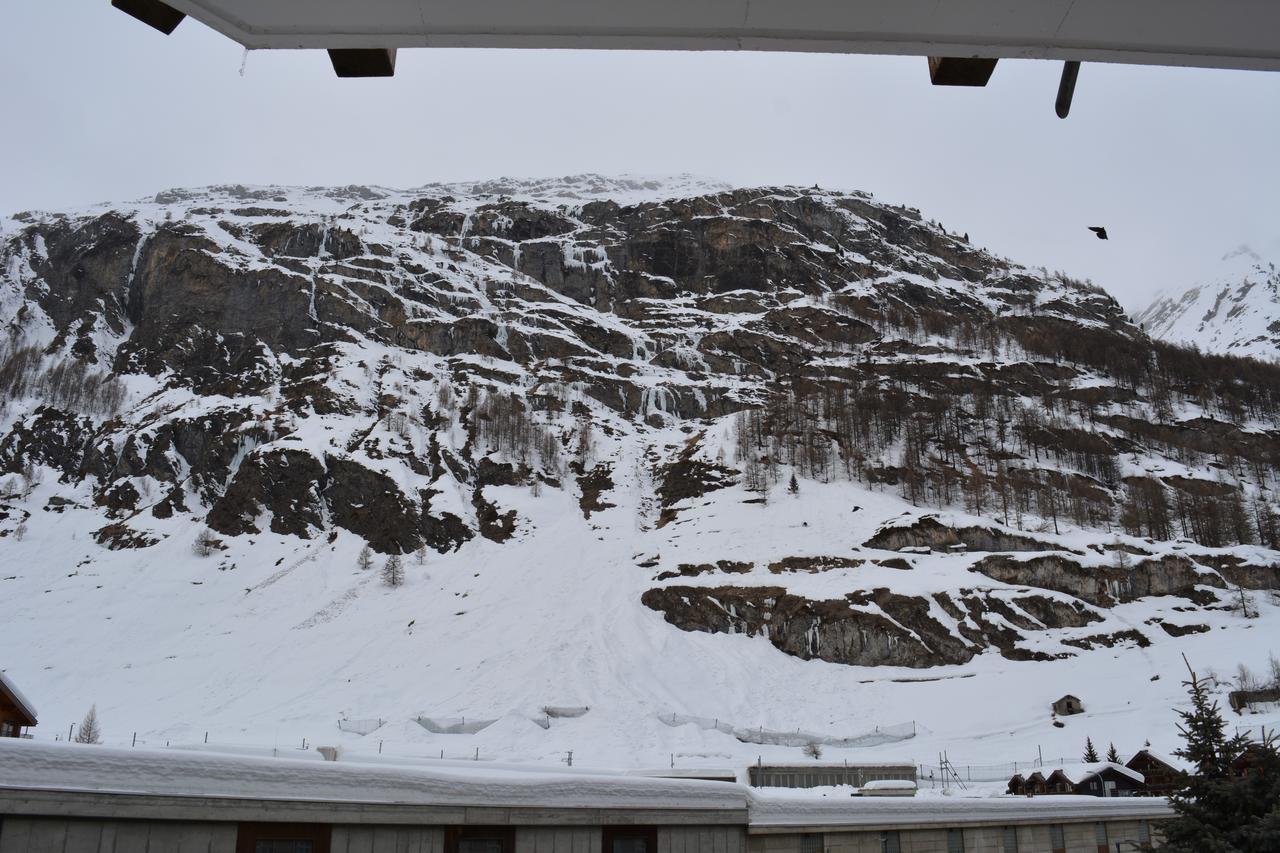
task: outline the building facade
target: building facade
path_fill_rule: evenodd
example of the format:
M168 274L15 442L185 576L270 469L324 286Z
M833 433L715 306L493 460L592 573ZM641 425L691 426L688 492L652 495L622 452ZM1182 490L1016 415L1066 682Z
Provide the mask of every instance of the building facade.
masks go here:
M735 783L663 779L549 769L523 770L465 762L404 765L215 755L184 750L127 750L75 744L12 741L0 747L0 853L551 853L1011 853L1094 853L1127 841L1139 847L1158 845L1158 822L1171 814L1164 799L1099 800L1091 798L887 798L827 797L754 789Z

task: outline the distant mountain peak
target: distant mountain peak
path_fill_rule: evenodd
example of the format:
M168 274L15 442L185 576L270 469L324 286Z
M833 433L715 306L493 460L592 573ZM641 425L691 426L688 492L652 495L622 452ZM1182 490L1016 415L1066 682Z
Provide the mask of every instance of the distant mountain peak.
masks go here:
M1280 358L1280 274L1275 263L1243 242L1222 256L1215 273L1183 291L1163 291L1136 319L1153 337L1196 346L1207 352L1238 355L1273 361Z

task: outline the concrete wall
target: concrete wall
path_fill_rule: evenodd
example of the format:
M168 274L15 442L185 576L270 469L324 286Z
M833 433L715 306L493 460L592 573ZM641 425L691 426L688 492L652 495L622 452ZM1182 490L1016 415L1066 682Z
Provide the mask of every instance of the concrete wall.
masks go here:
M238 823L128 821L42 817L5 817L0 824L0 853L235 853ZM440 827L355 825L336 825L332 829L331 853L444 853L444 829ZM664 827L657 830L658 853L746 853L745 829L738 826ZM517 827L515 835L515 853L602 853L602 829L598 827Z
M444 829L436 827L390 826L339 826L332 829L330 853L444 853Z
M880 853L880 831L824 833L824 853ZM898 835L901 853L949 853L947 828L933 829L899 830ZM965 853L1003 853L1004 826L964 828L963 837ZM749 838L747 853L800 853L800 833L780 834L754 835ZM1046 825L1017 826L1018 853L1052 853L1050 827ZM1094 823L1063 824L1067 853L1098 853ZM1106 823L1108 849L1114 851L1117 840L1139 841L1140 823L1136 821L1110 821ZM1159 841L1153 832L1153 839L1158 847Z
M746 833L742 827L719 826L695 827L659 827L657 833L657 853L746 853Z
M515 853L602 853L602 830L597 827L524 827L516 829L515 842Z
M235 853L236 824L187 822L177 823L133 821L73 820L62 818L31 818L6 816L0 824L0 853Z

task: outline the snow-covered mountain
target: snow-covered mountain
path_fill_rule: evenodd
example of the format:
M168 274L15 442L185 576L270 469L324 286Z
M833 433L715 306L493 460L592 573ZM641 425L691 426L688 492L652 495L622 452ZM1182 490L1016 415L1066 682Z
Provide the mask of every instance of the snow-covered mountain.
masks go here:
M992 761L1076 752L1086 733L1130 751L1147 739L1171 746L1181 653L1221 672L1264 667L1280 622L1280 528L1274 495L1280 473L1280 368L1151 343L1105 292L992 256L912 210L857 193L793 187L733 189L687 176L669 180L584 176L552 181L499 181L409 189L226 186L167 192L142 202L13 217L0 232L0 320L7 330L0 377L0 633L8 675L43 709L41 733L51 737L95 703L109 738L260 744L341 743L348 747L557 761L570 748L587 765L738 764L762 755L795 759L810 740L852 760L980 752ZM1089 712L1054 724L1048 703L1071 691ZM405 584L385 586L381 569L394 556L403 562Z
M1135 318L1153 337L1200 348L1203 352L1244 356L1271 361L1280 360L1280 249L1279 239L1263 253L1243 244L1224 256L1215 274L1207 280L1180 293L1159 296Z

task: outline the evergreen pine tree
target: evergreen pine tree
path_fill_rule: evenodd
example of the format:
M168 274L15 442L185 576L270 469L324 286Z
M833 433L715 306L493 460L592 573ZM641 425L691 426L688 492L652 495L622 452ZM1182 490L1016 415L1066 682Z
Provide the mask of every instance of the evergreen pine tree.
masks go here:
M793 495L797 495L799 491L799 485L794 472L792 472L788 486L788 492Z
M75 737L76 743L93 744L101 744L101 732L97 721L96 712L96 706L95 704L85 716Z
M1190 762L1195 769L1170 797L1176 816L1160 826L1166 853L1266 853L1276 850L1280 839L1280 756L1274 735L1264 733L1262 743L1250 743L1246 736L1226 737L1224 722L1216 702L1210 699L1207 686L1193 672L1186 684L1193 707L1178 712L1183 721L1178 727L1186 745L1174 753ZM1248 749L1252 765L1247 774L1237 775L1231 765Z
M388 586L393 587L397 587L403 584L404 580L404 571L401 558L397 555L392 554L387 559L382 571L382 581Z
M1110 743L1106 756L1106 761L1115 764L1121 764L1122 762L1114 744L1115 743Z
M372 567L373 563L373 553L370 547L366 544L359 553L357 560L357 567L362 571L366 571Z
M1099 761L1099 757L1095 747L1090 738L1086 737L1086 747L1083 756L1083 761L1087 763L1095 763Z

